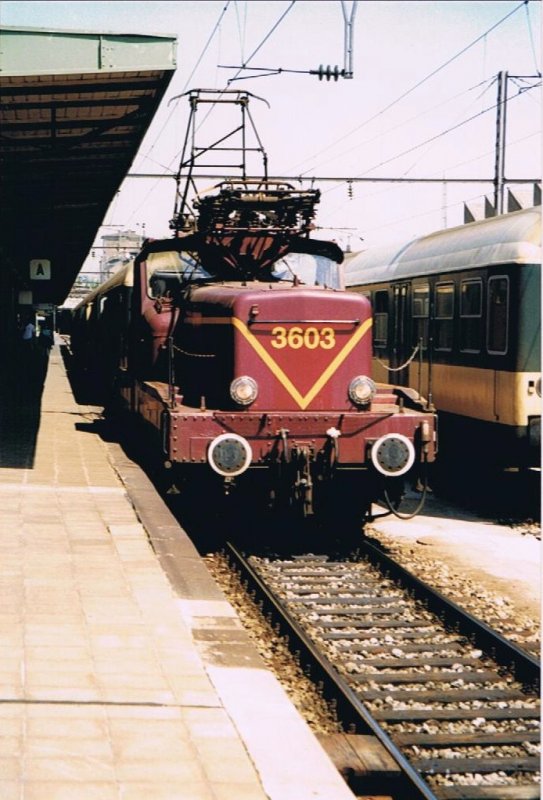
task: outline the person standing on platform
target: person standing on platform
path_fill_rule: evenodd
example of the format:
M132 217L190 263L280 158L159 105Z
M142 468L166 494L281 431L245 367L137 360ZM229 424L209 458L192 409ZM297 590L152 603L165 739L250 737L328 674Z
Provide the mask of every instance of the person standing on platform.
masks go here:
M41 327L39 340L44 352L48 353L53 344L53 333L52 326L50 320L46 319Z
M34 324L31 319L28 319L26 323L23 327L22 334L22 339L24 347L25 352L32 352L34 345L35 333L36 329Z

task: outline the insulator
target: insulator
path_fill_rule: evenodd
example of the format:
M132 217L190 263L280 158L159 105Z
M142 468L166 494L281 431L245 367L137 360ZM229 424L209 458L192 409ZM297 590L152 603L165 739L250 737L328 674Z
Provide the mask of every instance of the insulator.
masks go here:
M338 66L332 67L330 64L325 67L321 64L318 70L312 72L312 74L317 74L320 80L322 80L324 76L328 82L331 78L336 82L340 76L345 77L345 70L340 70Z

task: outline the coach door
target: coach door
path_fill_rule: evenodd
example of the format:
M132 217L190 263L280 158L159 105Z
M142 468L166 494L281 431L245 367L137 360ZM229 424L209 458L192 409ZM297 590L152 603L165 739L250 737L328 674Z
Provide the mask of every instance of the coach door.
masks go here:
M410 314L409 310L410 296L410 284L406 282L393 285L392 343L390 365L392 369L389 378L391 383L404 386L409 385L409 366L401 368L408 360L412 351L411 341L409 333L410 327Z

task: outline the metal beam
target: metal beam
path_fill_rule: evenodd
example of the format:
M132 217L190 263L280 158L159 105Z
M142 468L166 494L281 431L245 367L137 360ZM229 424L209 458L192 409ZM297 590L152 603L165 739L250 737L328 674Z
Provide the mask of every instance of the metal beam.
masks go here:
M32 75L49 76L59 75L63 76L87 74L90 79L99 80L100 73L148 72L176 67L176 37L160 34L144 35L99 33L88 31L52 31L35 28L18 28L2 26L2 50L0 56L0 65L3 75L9 75L13 84L15 76L28 76ZM50 80L54 88L55 81Z
M330 182L343 183L361 183L365 182L372 183L427 183L431 184L454 183L467 184L471 183L478 184L494 184L494 177L478 178L416 178L394 177L358 177L336 176L312 176L308 177L288 176L269 176L268 180L295 183ZM144 179L176 179L176 173L128 173L125 178ZM503 179L506 184L524 184L541 183L541 177L534 177L530 178L515 178ZM225 180L225 174L210 174L199 174L198 179Z

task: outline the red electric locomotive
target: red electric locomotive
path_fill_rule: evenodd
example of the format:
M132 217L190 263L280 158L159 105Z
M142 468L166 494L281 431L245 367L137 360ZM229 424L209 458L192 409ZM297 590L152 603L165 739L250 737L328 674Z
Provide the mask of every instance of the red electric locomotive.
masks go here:
M199 231L167 240L148 241L135 261L86 298L75 311L74 346L77 355L92 352L96 364L105 369L130 411L137 413L156 430L167 466L174 468L178 482L196 480L199 487L219 482L229 492L235 483L250 486L250 495L269 505L299 509L304 515L348 510L362 516L384 485L391 495L410 470L435 457L435 415L415 401L408 389L377 385L370 379L372 310L366 297L332 287L343 254L336 244L306 238L318 191L300 192L285 184L222 183L217 193L199 200ZM319 285L304 282L309 277Z
M200 194L188 205L188 189L194 187L195 160L207 149L194 146L190 158L183 156L177 182L186 167L186 190L171 222L176 234L169 240L148 240L137 258L82 301L73 314L72 348L78 360L101 376L103 382L156 432L166 467L170 467L177 483L196 487L191 494L212 502L214 488L231 495L233 488L259 509L268 506L298 511L303 515L356 515L360 520L383 489L399 497L405 477L435 457L435 415L410 389L377 385L370 379L372 307L363 295L342 291L339 266L344 256L337 244L309 238L319 190L297 191L289 184L267 180L266 159L263 179L248 179L245 174L246 135L242 129L242 179L222 182L213 192ZM222 92L220 102L236 102L247 117L248 93ZM194 111L207 98L198 90L190 93L194 142Z

